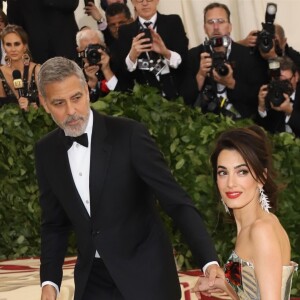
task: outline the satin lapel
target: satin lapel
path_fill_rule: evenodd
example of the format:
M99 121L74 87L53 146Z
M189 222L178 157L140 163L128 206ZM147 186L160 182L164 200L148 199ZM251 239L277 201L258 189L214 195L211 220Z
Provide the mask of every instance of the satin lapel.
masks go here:
M93 216L93 212L95 212L97 204L101 197L101 194L106 177L109 164L109 162L112 146L107 141L107 130L105 121L103 116L102 116L94 112L94 121L92 135L91 151L90 172L90 189L91 211L91 216Z
M58 157L54 159L55 164L57 169L57 174L59 174L58 179L59 180L56 184L56 186L60 185L60 189L62 197L67 205L74 208L77 207L79 208L81 214L83 214L84 218L90 220L90 217L86 209L78 192L75 184L73 178L69 162L66 147L63 141L64 137L64 132L62 131L58 134L60 135L59 142L57 146L57 153ZM59 164L56 163L59 161Z

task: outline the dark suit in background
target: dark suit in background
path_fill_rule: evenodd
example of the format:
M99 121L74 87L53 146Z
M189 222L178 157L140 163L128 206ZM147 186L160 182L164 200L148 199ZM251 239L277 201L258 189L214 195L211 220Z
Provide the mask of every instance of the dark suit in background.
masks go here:
M78 6L79 0L7 0L7 15L9 23L22 26L29 35L29 47L34 61L41 64L51 57L58 56L63 56L76 61L77 56L76 47L76 40L75 38L78 28L75 18L74 12Z
M41 195L42 221L41 281L50 280L60 286L62 275L62 266L67 246L67 236L72 227L77 237L78 249L78 259L75 271L75 300L81 300L84 292L97 250L124 299L129 300L154 300L180 300L180 288L171 244L156 210L156 196L163 210L169 214L185 236L197 261L201 267L208 262L218 260L212 243L199 214L188 196L173 178L160 152L144 126L132 120L103 116L93 111L94 117L91 146L90 178L91 216L89 216L75 187L71 172L66 148L63 141L64 133L61 129L56 129L37 143L36 150L36 163L39 186Z
M131 73L127 69L125 62L125 60L130 50L133 38L138 35L141 25L138 18L132 23L119 27L119 38L114 49L116 52L114 57L118 57L121 70L137 82L141 84L147 84L156 87L161 91L164 81L171 81L174 83L174 87L180 95L180 89L184 76L184 70L187 58L188 48L188 39L186 35L182 21L178 15L164 15L157 12L157 20L153 27L156 28L157 32L161 37L167 48L179 54L182 58L182 62L177 69L171 68L170 66L170 74L161 75L161 82L158 81L153 73L137 69Z

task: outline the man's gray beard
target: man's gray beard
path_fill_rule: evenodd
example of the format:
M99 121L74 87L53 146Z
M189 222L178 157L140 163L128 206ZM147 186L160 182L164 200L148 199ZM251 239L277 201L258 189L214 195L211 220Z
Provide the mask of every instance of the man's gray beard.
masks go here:
M76 137L82 135L85 131L88 123L90 111L89 111L87 115L88 116L69 116L63 123L59 123L52 115L52 117L55 123L61 128L62 128L67 136ZM83 120L83 123L78 124L77 126L73 126L71 127L65 124L73 120L77 120L79 119Z

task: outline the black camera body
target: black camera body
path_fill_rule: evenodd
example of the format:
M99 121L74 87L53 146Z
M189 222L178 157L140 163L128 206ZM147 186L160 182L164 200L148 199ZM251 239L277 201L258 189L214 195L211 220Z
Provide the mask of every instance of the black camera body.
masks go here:
M203 112L210 112L218 114L220 109L220 101L221 103L220 97L218 97L212 85L208 84L207 84L199 94L199 95L194 105L202 108Z
M106 51L106 48L103 46L99 44L89 44L85 50L85 54L84 57L86 57L89 64L90 65L96 65L100 62L101 58L101 53L97 51L100 49L101 49L104 51Z
M293 92L293 88L290 81L288 80L273 79L268 85L268 92L265 98L265 102L267 107L270 108L270 106L271 102L273 106L277 107L281 105L284 101L285 99L283 94L286 94L290 96Z
M265 23L262 23L262 25L263 29L256 34L257 36L257 40L256 44L259 49L264 53L267 53L274 47L273 40L275 37L275 29L274 22L277 10L277 4L270 2L271 3L267 3L267 6L265 16Z
M216 70L216 71L220 76L224 76L228 75L229 71L229 69L227 65L225 65L229 63L227 60L226 56L226 52L220 51L214 51L213 49L217 47L221 47L222 46L226 48L226 50L229 45L230 41L229 37L225 36L221 37L214 37L208 40L206 39L204 43L204 48L205 52L207 52L211 54L212 62L212 68Z

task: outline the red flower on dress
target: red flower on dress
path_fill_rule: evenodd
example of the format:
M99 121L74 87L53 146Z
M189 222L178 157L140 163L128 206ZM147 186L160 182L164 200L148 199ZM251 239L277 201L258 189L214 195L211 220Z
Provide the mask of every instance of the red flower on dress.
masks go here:
M241 264L238 262L234 262L230 260L227 264L226 262L224 269L225 269L225 276L232 284L236 286L240 286L242 285L241 268Z

